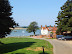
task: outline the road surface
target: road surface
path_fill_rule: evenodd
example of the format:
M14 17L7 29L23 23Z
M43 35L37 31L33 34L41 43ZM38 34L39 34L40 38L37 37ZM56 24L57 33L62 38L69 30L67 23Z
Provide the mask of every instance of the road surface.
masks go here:
M49 39L44 39L50 42L53 46L54 48L53 47L54 54L72 54L72 45L67 43L66 42L66 41L57 40Z
M68 41L69 42L65 41L55 39L51 39L39 38L35 38L38 39L42 39L50 42L53 46L53 50L54 54L72 54L72 44L67 43L70 42Z

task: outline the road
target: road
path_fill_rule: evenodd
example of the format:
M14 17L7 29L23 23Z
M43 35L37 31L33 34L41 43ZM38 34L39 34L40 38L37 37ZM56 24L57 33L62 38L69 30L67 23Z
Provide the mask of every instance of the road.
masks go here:
M72 54L72 45L68 44L64 41L56 40L48 39L50 40L44 39L48 41L52 44L54 48L53 47L54 54Z
M40 38L38 39L42 39L50 42L53 46L53 50L54 54L72 54L72 45L68 43L67 42L67 41L58 40L54 39L50 39Z

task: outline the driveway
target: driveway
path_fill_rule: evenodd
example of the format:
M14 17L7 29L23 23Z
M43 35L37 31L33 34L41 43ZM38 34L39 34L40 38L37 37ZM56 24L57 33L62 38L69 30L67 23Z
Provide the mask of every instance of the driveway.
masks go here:
M38 39L42 39L50 42L53 46L53 48L54 54L72 54L72 43L71 45L72 41L63 41L54 39L50 39L40 38L36 38ZM70 42L70 43L69 44L69 42Z

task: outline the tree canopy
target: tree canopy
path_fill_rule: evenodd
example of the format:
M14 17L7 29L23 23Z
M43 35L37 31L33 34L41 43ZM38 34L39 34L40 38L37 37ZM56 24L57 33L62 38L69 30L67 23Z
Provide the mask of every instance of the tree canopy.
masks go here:
M57 21L55 21L58 26L57 25L58 29L57 32L58 34L62 34L62 32L71 31L72 34L72 0L67 0L65 4L61 7L61 11L59 11L57 19Z
M31 22L29 26L28 27L27 31L30 33L30 32L34 32L34 36L35 34L35 33L39 28L37 22Z
M13 19L13 17L11 17L12 13L11 11L13 7L11 6L10 5L9 0L0 0L0 38L2 38L6 36L8 35L6 34L10 34L11 30L8 28L13 28L18 25L18 23L17 25Z

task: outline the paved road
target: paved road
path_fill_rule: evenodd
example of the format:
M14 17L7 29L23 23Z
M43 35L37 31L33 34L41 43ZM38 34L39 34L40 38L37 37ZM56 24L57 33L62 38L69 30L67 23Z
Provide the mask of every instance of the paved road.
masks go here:
M54 54L72 54L72 45L67 43L64 41L53 39L47 39L41 38L44 40L48 41L52 44L54 48L53 47Z
M48 39L50 40L44 39L48 41L53 45L54 49L53 48L54 54L72 54L72 45L68 44L64 41L56 40Z

